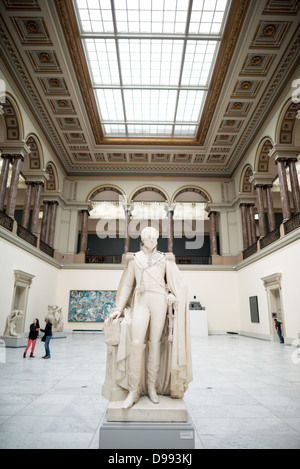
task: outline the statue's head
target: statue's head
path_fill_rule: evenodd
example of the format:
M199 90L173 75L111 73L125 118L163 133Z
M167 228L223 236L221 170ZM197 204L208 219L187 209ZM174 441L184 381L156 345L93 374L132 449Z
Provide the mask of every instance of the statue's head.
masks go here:
M141 239L144 246L150 251L152 251L157 246L157 242L159 235L159 234L158 230L152 227L147 227L142 230L141 235Z

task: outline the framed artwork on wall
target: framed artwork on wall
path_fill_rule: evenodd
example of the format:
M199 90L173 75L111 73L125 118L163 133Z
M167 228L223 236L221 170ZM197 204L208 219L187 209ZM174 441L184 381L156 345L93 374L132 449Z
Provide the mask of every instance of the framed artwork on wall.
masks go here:
M117 291L113 290L102 290L98 291L92 290L71 290L70 293L68 322L104 322L109 315L111 310L115 305Z
M259 323L259 313L258 304L258 300L257 296L251 296L253 297L249 297L250 310L251 322L254 323Z

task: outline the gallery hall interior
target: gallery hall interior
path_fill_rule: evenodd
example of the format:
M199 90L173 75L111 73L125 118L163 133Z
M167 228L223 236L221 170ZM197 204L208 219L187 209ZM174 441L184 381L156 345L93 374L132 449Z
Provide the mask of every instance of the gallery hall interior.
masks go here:
M1 0L0 7L0 449L87 449L112 450L165 449L188 453L204 449L300 449L300 25L300 0Z

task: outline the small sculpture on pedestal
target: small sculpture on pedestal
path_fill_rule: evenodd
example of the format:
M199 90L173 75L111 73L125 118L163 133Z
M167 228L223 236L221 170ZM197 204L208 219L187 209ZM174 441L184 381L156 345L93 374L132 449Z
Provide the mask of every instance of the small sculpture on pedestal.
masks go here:
M103 388L103 395L111 401L124 400L122 409L130 409L143 396L147 395L153 404L158 404L160 400L159 395L182 399L192 379L192 372L188 296L186 288L172 253L164 253L157 251L158 231L150 226L141 232L143 247L140 252L127 254L126 267L119 285L115 307L104 325L105 338L108 346L106 378Z
M22 334L18 334L16 331L16 327L17 323L18 320L23 317L23 311L19 310L13 310L7 317L5 328L3 335L4 338L13 338L20 339L22 336Z
M63 320L62 307L58 307L57 305L48 305L48 312L47 316L52 324L52 328L53 332L63 332L64 324Z

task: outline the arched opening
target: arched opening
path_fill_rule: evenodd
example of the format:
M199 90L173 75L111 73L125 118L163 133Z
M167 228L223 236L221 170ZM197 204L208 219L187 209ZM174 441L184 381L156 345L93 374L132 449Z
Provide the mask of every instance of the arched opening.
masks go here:
M3 112L3 117L5 125L4 130L0 135L1 141L5 142L21 140L24 138L24 130L22 118L19 108L16 102L12 96L7 92L5 100L1 103Z
M39 140L35 135L32 134L27 137L26 144L28 145L30 149L29 158L29 169L41 169L44 165L44 161L43 152L41 144Z
M56 168L54 164L55 163L49 162L46 167L46 170L45 170L49 177L46 183L46 185L45 189L48 191L55 191L59 189L58 181L58 177Z
M253 185L250 179L253 174L253 171L251 165L246 165L243 170L241 174L240 183L240 192L245 194L249 194L253 193Z
M125 217L124 206L126 202L126 197L123 191L119 187L112 185L101 185L91 191L88 195L87 200L91 202L92 209L89 214L87 225L87 243L86 262L91 263L120 263L124 248L124 229ZM80 246L81 234L79 232L78 243L78 251ZM86 215L82 212L82 218Z

